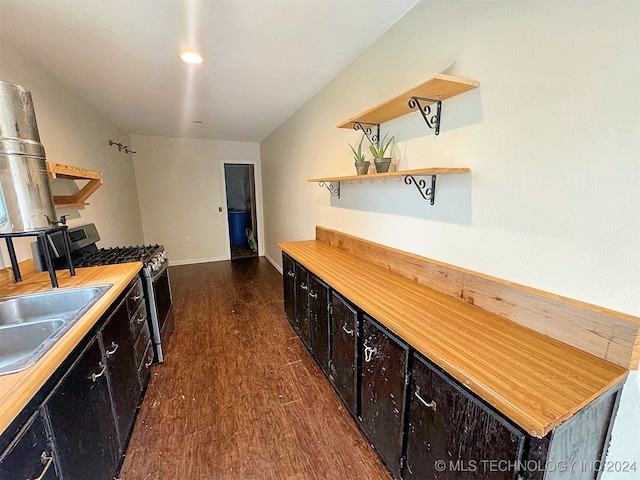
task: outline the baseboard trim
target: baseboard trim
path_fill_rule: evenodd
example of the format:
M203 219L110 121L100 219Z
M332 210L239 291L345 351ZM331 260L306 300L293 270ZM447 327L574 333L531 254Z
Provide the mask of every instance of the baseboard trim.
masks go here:
M265 254L264 256L281 275L282 275L283 272L282 267L277 264L270 256Z
M170 261L170 265L175 266L195 264L203 263L207 263L221 261L230 260L229 256L220 256L216 257L209 257L196 259L174 260L169 259Z

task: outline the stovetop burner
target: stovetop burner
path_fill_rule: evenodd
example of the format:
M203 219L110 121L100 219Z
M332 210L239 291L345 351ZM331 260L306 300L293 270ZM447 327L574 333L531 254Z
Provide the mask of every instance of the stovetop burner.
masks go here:
M153 261L154 257L164 252L164 246L156 244L154 245L132 246L103 248L89 254L78 259L74 262L75 266L80 267L96 266L139 261L146 265Z

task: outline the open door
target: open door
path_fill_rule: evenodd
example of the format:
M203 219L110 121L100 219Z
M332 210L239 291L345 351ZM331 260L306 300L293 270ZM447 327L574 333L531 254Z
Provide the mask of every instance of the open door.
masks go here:
M258 256L258 240L257 224L254 164L232 164L224 163L225 184L230 238L231 260Z

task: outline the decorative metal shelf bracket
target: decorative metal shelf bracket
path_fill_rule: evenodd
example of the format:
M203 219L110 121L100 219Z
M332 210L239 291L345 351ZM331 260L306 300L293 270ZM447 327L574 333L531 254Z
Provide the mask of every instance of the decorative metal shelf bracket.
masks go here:
M436 175L431 175L431 186L428 185L426 180L422 179L418 180L412 175L406 175L404 179L405 184L409 185L414 184L420 193L424 200L430 201L430 205L434 205L435 200L436 180Z
M353 126L354 130L361 130L365 135L371 144L377 147L379 146L380 134L380 124L361 122L353 122ZM373 128L375 127L375 133Z
M435 135L439 135L439 131L441 114L441 108L442 102L441 100L412 96L408 103L409 108L413 109L417 107L422 115L428 127L435 130ZM436 103L436 112L432 114L432 105ZM429 102L429 104L423 105L419 102Z
M339 200L340 196L340 182L325 182L323 181L318 183L320 187L324 187L329 191L331 195L337 197Z

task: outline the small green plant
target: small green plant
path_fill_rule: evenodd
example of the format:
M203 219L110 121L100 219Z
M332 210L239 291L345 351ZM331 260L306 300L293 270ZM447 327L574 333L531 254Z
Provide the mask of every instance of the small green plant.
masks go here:
M389 132L387 132L380 143L379 147L373 144L369 146L369 148L374 158L384 158L385 153L388 148L393 140L394 136L391 137L385 145L386 138Z
M362 152L362 145L364 137L364 135L362 135L357 150L350 144L349 145L352 151L356 162L360 162L364 161L365 157L365 152Z

